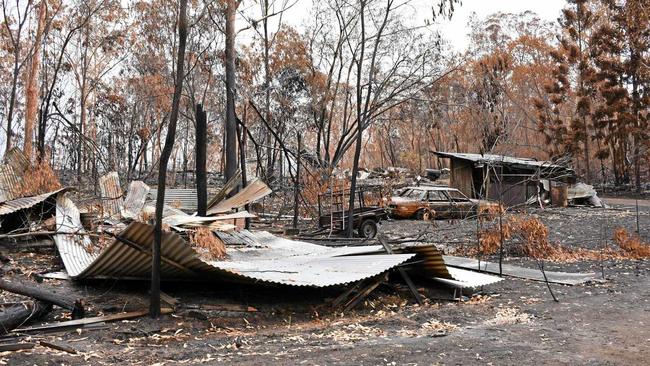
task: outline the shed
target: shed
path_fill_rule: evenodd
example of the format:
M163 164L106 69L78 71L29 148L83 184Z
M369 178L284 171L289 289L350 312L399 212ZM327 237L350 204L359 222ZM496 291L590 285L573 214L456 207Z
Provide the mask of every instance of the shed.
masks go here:
M531 198L537 196L541 180L549 180L552 185L561 185L575 182L575 173L571 168L548 161L489 154L461 153L431 151L440 158L450 159L450 186L458 189L468 196L477 199L490 199L497 200L502 199L506 207L525 203Z

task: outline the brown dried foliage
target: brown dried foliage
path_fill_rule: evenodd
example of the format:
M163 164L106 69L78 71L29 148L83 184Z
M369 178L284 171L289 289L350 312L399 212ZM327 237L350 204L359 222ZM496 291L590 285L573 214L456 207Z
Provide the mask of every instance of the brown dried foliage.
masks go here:
M614 233L613 239L618 246L629 256L635 259L641 259L650 258L650 245L642 241L638 235L630 235L625 228L617 228Z
M45 158L41 161L30 165L23 174L21 183L17 188L18 195L22 197L33 196L53 191L62 187L56 175Z
M208 258L213 260L226 258L226 248L224 243L207 227L200 227L189 233L189 238L190 242L194 247L202 249L201 253L208 256Z
M550 242L548 238L548 227L537 218L516 216L511 216L503 221L502 227L504 243L513 238L519 239L515 246L509 248L510 253L537 259L542 259L557 262L573 262L583 260L636 259L650 258L650 246L642 242L638 236L629 234L625 229L620 228L615 231L613 238L620 248L608 247L598 250L578 248L568 248L559 244ZM502 235L498 225L480 232L480 250L483 255L495 254L499 249ZM462 254L473 256L478 254L475 247L464 249Z

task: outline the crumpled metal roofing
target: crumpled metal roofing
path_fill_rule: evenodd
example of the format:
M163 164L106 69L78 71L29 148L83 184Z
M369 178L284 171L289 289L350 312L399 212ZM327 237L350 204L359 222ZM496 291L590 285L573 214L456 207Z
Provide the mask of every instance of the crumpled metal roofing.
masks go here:
M57 190L39 195L28 197L23 197L0 203L0 216L6 215L20 210L30 208L46 200L50 197L64 191L70 190L70 187L65 187Z
M163 233L162 248L161 274L163 279L211 279L228 280L251 283L263 283L296 286L324 287L342 285L378 275L411 259L415 254L371 255L351 255L376 252L378 246L331 248L279 238L267 233L248 233L259 241L258 248L229 249L229 260L217 261L207 261L200 258L198 254L182 237L175 233ZM61 194L57 210L57 224L70 228L69 233L56 235L55 242L69 275L74 279L105 278L130 279L146 279L150 278L151 258L151 246L153 242L153 226L138 222L132 223L115 237L118 238L99 253L92 253L83 248L89 244L79 241L88 236L75 234L74 226L80 226L70 200Z

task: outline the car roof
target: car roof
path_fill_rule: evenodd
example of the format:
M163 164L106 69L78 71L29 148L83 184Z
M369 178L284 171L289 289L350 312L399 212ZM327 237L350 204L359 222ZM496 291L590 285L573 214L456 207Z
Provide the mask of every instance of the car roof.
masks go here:
M404 188L405 189L411 189L429 191L458 191L458 189L446 186L409 186Z

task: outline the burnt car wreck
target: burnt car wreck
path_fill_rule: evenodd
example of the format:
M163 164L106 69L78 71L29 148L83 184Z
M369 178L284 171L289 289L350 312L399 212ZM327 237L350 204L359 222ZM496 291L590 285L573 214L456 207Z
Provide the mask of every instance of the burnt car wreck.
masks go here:
M498 206L496 202L474 199L469 198L457 189L443 186L419 186L415 187L407 187L398 191L398 194L392 197L387 210L391 218L414 218L419 220L440 219L461 219L470 217L476 214L477 210L481 207L486 206Z

